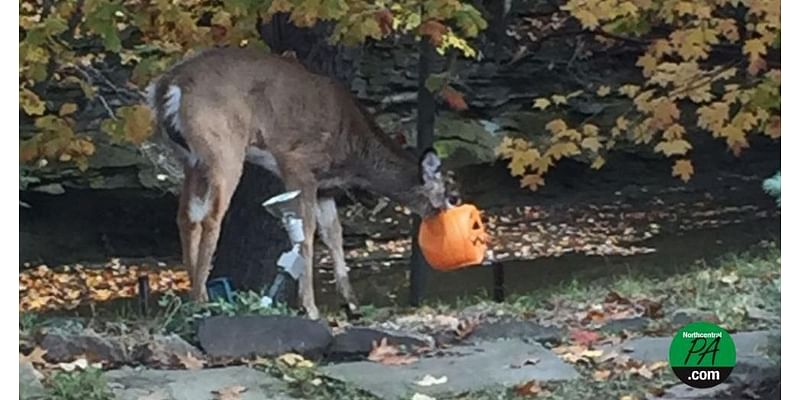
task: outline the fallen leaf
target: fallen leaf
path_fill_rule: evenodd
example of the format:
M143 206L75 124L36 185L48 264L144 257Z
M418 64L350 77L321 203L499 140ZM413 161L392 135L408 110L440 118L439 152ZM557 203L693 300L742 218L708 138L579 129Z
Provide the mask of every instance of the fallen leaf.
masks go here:
M598 381L607 381L611 374L611 370L596 370L593 374L593 378Z
M389 345L386 338L382 338L380 343L373 342L373 347L368 356L368 360L386 365L404 365L416 362L419 358L401 353L399 349L395 346Z
M520 396L545 397L550 395L550 392L539 385L538 381L530 381L523 384L519 385L515 387L515 393Z
M439 379L431 375L427 374L419 381L415 382L417 385L426 387L436 385L443 384L447 382L448 380L447 376L441 376Z
M191 370L195 370L202 369L206 361L197 358L193 355L188 352L184 355L177 354L177 357L181 365L185 368Z
M48 352L37 345L28 355L24 355L21 353L19 353L19 362L29 362L32 364L44 365L49 364L44 360L43 356Z
M211 392L214 396L214 400L237 400L241 399L241 394L247 391L246 387L238 385L234 385L232 386L228 386Z
M459 339L463 339L467 337L472 334L479 324L478 320L474 318L470 319L467 319L459 322L458 326L456 330L456 334Z
M575 329L571 331L570 336L571 340L576 343L581 345L590 346L594 343L600 339L600 335L596 332L587 330L579 329Z

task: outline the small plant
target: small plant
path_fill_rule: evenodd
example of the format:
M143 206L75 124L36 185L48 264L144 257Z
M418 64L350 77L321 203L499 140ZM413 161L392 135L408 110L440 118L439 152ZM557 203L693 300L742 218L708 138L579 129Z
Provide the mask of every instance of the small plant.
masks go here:
M261 295L255 292L235 292L232 302L220 299L206 303L198 303L185 300L171 292L167 293L159 299L159 305L162 311L160 330L176 334L191 341L200 321L206 318L219 315L233 316L238 315L292 315L296 313L284 304L274 305L270 307L266 307L261 304Z
M86 369L69 372L57 372L50 376L47 382L45 399L50 400L112 400L113 396L108 387L100 369L91 367Z

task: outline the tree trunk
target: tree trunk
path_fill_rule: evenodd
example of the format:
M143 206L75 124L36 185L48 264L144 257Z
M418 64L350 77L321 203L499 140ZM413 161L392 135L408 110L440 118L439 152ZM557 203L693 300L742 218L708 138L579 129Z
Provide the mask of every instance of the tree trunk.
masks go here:
M224 221L211 277L228 277L236 289L261 290L271 282L276 272L276 262L281 253L290 247L288 238L279 221L268 213L260 204L267 199L286 190L282 182L269 172L247 164ZM327 39L331 28L330 24L320 24L311 28L297 28L289 22L287 15L277 14L268 22L258 26L261 36L274 53L281 54L286 51L293 51L304 66L313 72L330 76L345 82L349 81L354 71L352 60L358 50L343 51L341 47L328 44Z
M428 39L424 37L420 40L420 54L418 70L417 144L418 156L434 145L435 102L433 95L426 87L425 83L431 72L434 54L434 48ZM418 306L422 301L430 271L430 267L421 252L417 240L419 226L421 221L419 217L415 217L413 226L412 251L410 262L410 294L409 298L411 306Z

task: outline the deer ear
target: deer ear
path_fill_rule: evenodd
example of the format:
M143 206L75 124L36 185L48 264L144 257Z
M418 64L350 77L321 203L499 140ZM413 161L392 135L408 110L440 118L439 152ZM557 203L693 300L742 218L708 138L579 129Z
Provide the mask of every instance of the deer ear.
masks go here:
M427 182L441 177L441 169L442 163L435 150L431 149L425 151L420 161L420 169L423 182Z

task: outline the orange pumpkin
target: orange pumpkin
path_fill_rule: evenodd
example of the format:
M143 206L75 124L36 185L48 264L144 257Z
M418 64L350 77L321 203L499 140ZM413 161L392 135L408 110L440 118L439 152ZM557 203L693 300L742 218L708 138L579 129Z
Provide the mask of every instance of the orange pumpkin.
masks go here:
M429 264L437 270L448 271L479 264L483 261L487 248L488 236L484 228L478 209L472 205L466 204L440 212L433 216L424 219L421 224L418 237L421 250Z

